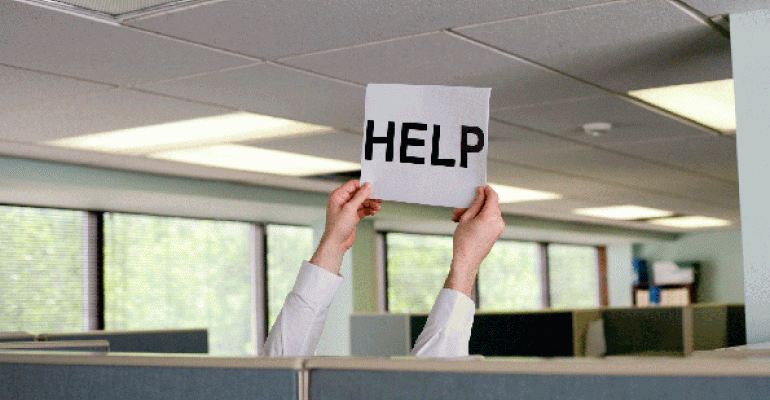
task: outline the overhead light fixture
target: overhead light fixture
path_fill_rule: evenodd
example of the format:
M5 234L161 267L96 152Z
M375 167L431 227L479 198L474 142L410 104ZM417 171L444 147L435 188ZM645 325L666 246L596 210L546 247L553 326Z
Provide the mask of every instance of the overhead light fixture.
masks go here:
M585 134L592 137L598 137L603 135L609 132L612 128L612 124L605 122L596 122L592 123L587 123L582 126L582 128Z
M488 184L498 193L500 203L508 203L528 201L558 199L563 197L559 194L516 187L491 183Z
M652 224L673 227L691 229L702 228L722 227L732 225L731 221L708 217L700 216L682 216L684 217L679 217L655 219L647 222Z
M736 128L735 95L733 79L722 80L630 91L629 95L695 121L723 132L735 132Z
M244 145L225 144L167 151L150 154L151 158L168 160L201 165L256 172L293 176L305 176L359 170L361 164L280 151L263 149Z
M674 215L674 213L670 211L631 205L624 205L620 206L603 207L591 208L582 208L573 210L573 213L588 216L620 220L634 220L666 217Z
M61 139L50 141L44 144L79 149L133 155L147 154L160 151L205 145L283 136L329 132L333 128L273 117L244 112L175 122Z

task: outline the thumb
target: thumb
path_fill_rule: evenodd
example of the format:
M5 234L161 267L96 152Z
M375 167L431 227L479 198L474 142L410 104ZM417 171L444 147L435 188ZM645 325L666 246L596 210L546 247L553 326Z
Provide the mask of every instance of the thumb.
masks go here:
M485 201L485 193L482 187L476 187L476 197L471 205L459 218L460 221L466 221L475 217L480 211Z

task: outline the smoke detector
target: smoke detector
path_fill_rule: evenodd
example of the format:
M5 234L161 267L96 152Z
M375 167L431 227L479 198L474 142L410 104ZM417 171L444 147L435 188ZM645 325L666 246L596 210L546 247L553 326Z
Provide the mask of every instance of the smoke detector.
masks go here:
M612 128L612 124L607 122L595 122L591 123L587 123L582 126L583 132L587 135L593 137L598 137L603 135L609 132Z

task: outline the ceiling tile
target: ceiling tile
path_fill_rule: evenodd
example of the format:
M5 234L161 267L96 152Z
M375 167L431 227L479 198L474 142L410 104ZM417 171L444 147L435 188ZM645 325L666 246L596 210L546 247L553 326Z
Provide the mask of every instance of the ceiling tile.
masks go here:
M193 103L130 90L113 90L103 93L79 98L77 102L66 100L55 101L37 106L9 112L0 111L0 139L28 143L137 127L224 114L232 111L222 108L202 105Z
M536 153L540 153L567 149L582 146L573 142L544 134L521 128L493 120L489 120L489 158L498 160L516 162L518 154Z
M253 64L253 60L231 55L175 40L163 38L156 35L79 17L24 3L8 0L0 0L0 63L107 83L122 85L134 85L242 65Z
M109 90L115 87L98 84L76 79L68 78L26 70L8 67L0 66L0 85L3 89L0 93L0 112L12 109L68 97Z
M619 92L637 89L732 78L730 42L713 29L665 0L639 0L635 1L621 1L595 6L458 29L461 33L564 72Z
M331 133L271 139L256 140L241 143L265 149L276 150L331 159L343 160L351 162L360 163L363 136L355 134L342 132L331 132Z
M71 5L90 10L102 12L114 15L122 14L171 3L177 2L179 0L122 0L118 1L110 0L55 0L55 1Z
M750 11L764 9L770 9L770 0L684 0L682 1L708 16L711 16L723 14L730 14Z
M434 33L418 36L285 59L280 62L320 73L364 84L371 83L392 83L491 87L490 108L496 108L534 104L571 98L601 95L602 91L574 80L531 65L509 56L446 33Z
M537 154L523 154L518 156L518 163L554 172L589 178L608 183L614 183L644 190L665 193L677 196L728 207L737 205L738 197L737 184L733 184L692 173L685 172L635 158L595 148L587 147Z
M151 91L228 106L265 115L269 115L317 124L349 129L360 132L363 128L365 88L268 63L255 66L240 68L183 79L148 85L143 87Z
M602 145L649 140L659 138L672 138L688 136L709 135L704 132L633 104L619 97L610 96L573 100L535 106L491 111L491 116L507 122L555 134L594 145ZM606 122L613 124L609 133L596 137L585 134L581 128L585 123Z
M736 146L735 138L730 137L702 136L688 137L665 140L609 145L607 147L640 157L677 166L735 182L738 180Z
M438 2L411 0L344 0L333 2L286 0L233 0L215 2L128 22L137 27L262 58L271 59L427 32L448 28L606 2L610 0L571 0L567 2L559 0L506 1L492 0L453 0Z

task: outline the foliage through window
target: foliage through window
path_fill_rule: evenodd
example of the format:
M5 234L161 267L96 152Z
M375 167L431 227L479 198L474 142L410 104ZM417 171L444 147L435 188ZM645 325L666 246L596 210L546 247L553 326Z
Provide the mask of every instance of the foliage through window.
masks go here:
M228 355L255 354L254 331L255 323L252 319L252 272L250 266L250 223L106 213L104 219L105 251L104 273L105 285L105 328L115 330L178 329L203 327L209 329L209 350L211 354Z
M599 265L597 248L593 246L552 244L506 240L498 240L480 268L477 281L478 308L483 311L507 311L540 309L545 306L543 292L547 290L551 298L550 308L576 308L595 307L599 305ZM439 291L443 286L452 258L452 236L399 233L386 233L387 266L386 270L388 311L392 312L415 313L429 313ZM548 265L543 266L542 250L546 248ZM547 269L549 280L544 282L542 273Z
M313 233L310 227L282 225L275 225L271 224L266 227L267 257L267 264L268 326L272 327L284 303L286 297L291 290L303 261L311 259L313 248Z
M75 211L7 206L0 206L0 284L0 331L25 331L33 333L45 333L83 331L87 326L87 318L84 314L84 256L83 231L86 213Z

